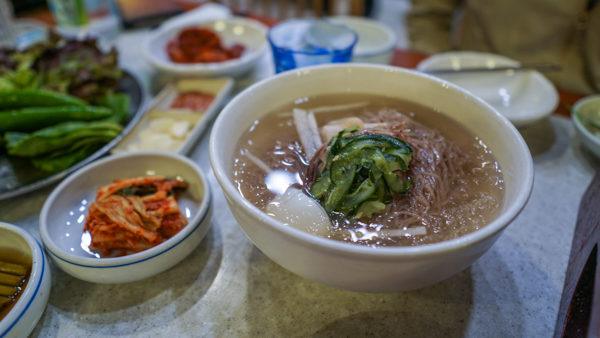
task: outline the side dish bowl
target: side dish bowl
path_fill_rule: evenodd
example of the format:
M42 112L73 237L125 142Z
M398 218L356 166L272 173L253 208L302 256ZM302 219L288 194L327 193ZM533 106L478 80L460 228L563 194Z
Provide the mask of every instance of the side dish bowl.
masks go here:
M158 30L147 39L143 47L146 59L155 67L166 74L193 76L239 76L250 70L265 52L267 47L266 34L267 30L265 26L256 21L242 18L233 18L220 20L201 22L195 25L176 26ZM176 36L179 32L188 27L199 27L208 28L217 33L225 45L241 44L246 48L240 58L222 62L206 63L176 63L170 60L166 50L168 42Z
M285 268L303 277L339 288L358 291L384 292L416 289L441 281L467 268L489 249L504 229L520 212L529 198L533 181L533 163L528 147L515 127L492 107L461 88L439 79L402 68L361 64L327 65L286 72L258 83L241 93L226 106L215 123L210 142L210 158L215 175L225 194L231 210L246 234L263 253ZM417 103L453 118L486 143L500 164L504 174L505 194L500 213L493 221L476 231L452 240L414 247L384 247L374 248L336 241L309 234L286 225L269 216L241 196L232 181L232 162L240 136L258 118L298 98L341 93L353 93L381 95Z
M26 286L19 298L10 311L0 322L0 337L25 337L29 335L41 317L47 305L51 287L51 270L40 243L35 239L26 231L16 226L4 222L0 222L0 249L16 251L31 259L31 272Z
M558 92L552 83L541 73L537 71L525 71L515 72L508 71L506 72L476 73L458 73L441 74L436 76L462 87L487 102L516 126L520 127L534 123L549 116L556 110L559 101ZM519 62L503 56L488 53L461 51L457 52L448 52L434 55L419 63L417 70L426 72L438 69L447 69L490 68L506 66L519 66Z
M40 233L44 244L54 262L64 271L77 278L91 282L102 283L124 283L140 280L157 274L170 268L182 260L196 248L208 231L211 220L210 206L211 202L210 188L200 168L192 161L180 155L160 152L137 152L130 154L114 155L89 165L69 177L56 187L44 204L40 216ZM110 183L115 179L142 176L147 175L162 175L168 177L180 177L189 183L189 188L180 196L178 203L182 212L188 219L188 224L174 236L152 248L134 254L112 258L98 258L86 250L83 236L83 228L89 205L94 201L98 187Z
M584 112L584 110L594 110L600 112L600 95L592 95L579 100L575 104L572 108L571 118L575 127L575 129L583 144L595 155L600 158L600 134L594 133L591 129L587 127L581 116ZM597 116L600 116L599 112Z

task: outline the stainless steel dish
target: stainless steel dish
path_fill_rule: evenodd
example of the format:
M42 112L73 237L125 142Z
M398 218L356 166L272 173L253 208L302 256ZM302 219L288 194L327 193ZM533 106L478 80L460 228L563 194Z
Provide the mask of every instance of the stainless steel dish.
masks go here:
M143 112L144 93L139 81L130 73L125 70L123 78L119 82L118 90L126 93L130 95L131 101L129 118L122 132L112 140L94 153L82 161L67 169L57 173L48 174L33 167L27 159L23 159L7 156L5 152L0 153L0 200L3 200L27 193L45 187L62 179L76 170L108 153L124 136L128 134L138 121Z

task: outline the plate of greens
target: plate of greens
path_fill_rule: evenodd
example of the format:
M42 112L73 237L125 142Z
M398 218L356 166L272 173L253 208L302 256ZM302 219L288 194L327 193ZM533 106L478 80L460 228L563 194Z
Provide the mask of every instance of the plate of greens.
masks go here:
M70 173L105 154L117 144L133 127L142 113L143 92L138 80L129 73L119 68L117 51L113 49L105 51L100 49L94 39L69 40L52 33L48 40L23 50L0 49L0 200L9 198L39 189L63 178Z

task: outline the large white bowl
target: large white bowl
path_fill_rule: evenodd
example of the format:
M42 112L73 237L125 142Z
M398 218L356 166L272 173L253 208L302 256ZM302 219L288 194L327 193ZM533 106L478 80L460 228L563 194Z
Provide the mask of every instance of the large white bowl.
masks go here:
M18 227L4 222L0 222L0 249L7 249L19 252L32 259L31 273L25 289L16 303L4 319L0 323L0 337L25 337L29 335L41 317L47 305L51 287L51 270L42 248L38 241L24 230Z
M206 235L211 221L210 205L211 197L209 185L198 166L190 160L180 155L163 152L135 152L137 153L114 155L93 163L76 172L56 187L44 204L40 216L40 233L44 244L54 262L64 271L75 277L86 281L98 283L123 283L137 281L157 274L170 268L182 260L192 252ZM136 177L145 175L163 175L169 177L181 177L189 183L189 187L178 200L181 210L188 219L188 224L176 235L154 247L138 253L114 258L97 258L82 247L82 238L83 228L89 205L94 201L98 187L111 183L114 179Z
M146 59L163 73L181 76L207 76L211 77L222 76L238 76L244 74L256 65L261 56L265 53L267 45L266 34L267 28L257 21L243 18L232 18L210 21L200 22L194 25L183 25L156 30L144 43L144 52ZM225 45L237 43L244 45L246 49L240 58L216 63L195 63L185 64L172 62L166 51L167 43L176 36L182 30L189 27L203 27L210 28L218 34Z
M467 73L450 73L436 76L460 86L488 103L512 122L515 126L519 127L534 123L552 114L557 108L559 99L557 90L552 83L542 74L536 71L530 71L512 72ZM448 52L434 55L423 61L418 65L417 69L425 72L437 69L447 69L490 68L506 66L518 66L519 62L500 55L477 52L458 51L460 52Z
M395 67L360 64L318 66L283 73L254 85L240 94L227 105L215 123L210 142L210 160L217 179L223 189L232 212L247 235L260 250L283 267L303 277L345 289L361 291L394 291L420 288L445 279L466 268L488 250L504 229L517 215L527 202L533 183L533 168L531 155L522 137L509 121L486 103L456 86L438 79L412 71ZM337 93L355 93L381 95L407 100L429 107L455 119L480 138L489 146L502 167L505 183L505 197L500 215L490 223L479 230L456 239L423 246L372 248L321 238L285 225L267 215L242 197L232 182L231 167L239 136L259 117L301 97Z

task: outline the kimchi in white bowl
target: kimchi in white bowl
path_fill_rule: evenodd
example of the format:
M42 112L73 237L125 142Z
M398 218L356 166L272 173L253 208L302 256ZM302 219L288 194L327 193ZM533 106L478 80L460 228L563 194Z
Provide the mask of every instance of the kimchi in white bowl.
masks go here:
M158 152L141 152L112 156L93 163L76 172L61 183L51 194L46 201L40 215L40 234L52 260L63 270L74 277L91 282L102 283L125 283L143 279L167 270L182 260L196 248L208 231L211 219L210 209L211 199L210 189L204 175L195 163L180 155ZM142 184L146 180L154 183L150 186Z

